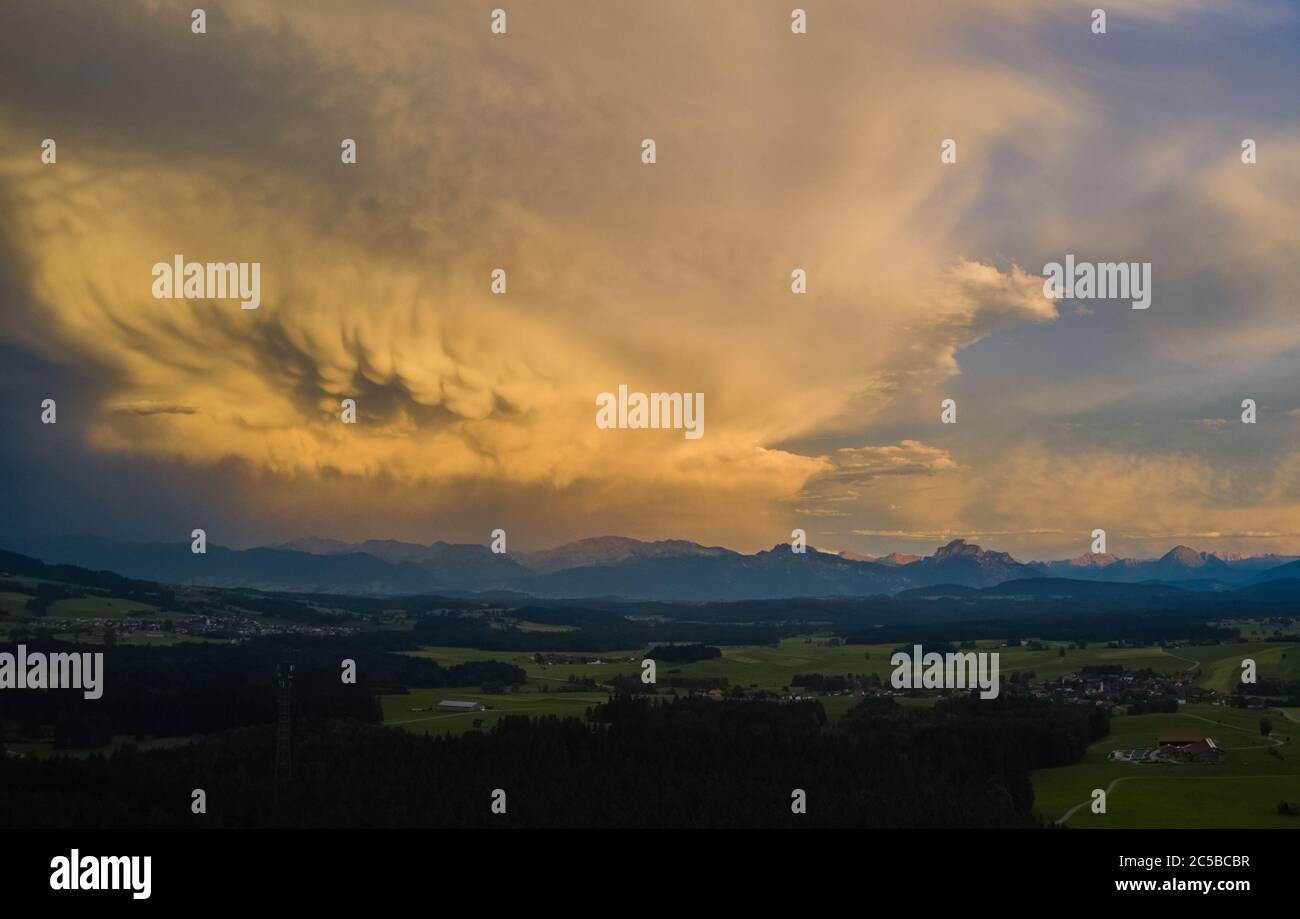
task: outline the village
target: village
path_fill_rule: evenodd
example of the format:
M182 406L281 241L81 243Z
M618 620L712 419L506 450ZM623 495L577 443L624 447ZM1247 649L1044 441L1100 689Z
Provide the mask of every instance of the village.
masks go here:
M26 627L12 629L12 640L67 636L75 642L100 638L109 646L117 643L142 644L169 644L189 639L238 642L274 635L287 635L320 637L352 634L356 629L345 626L274 621L233 612L226 612L216 615L181 616L160 621L130 616L61 618L48 615Z

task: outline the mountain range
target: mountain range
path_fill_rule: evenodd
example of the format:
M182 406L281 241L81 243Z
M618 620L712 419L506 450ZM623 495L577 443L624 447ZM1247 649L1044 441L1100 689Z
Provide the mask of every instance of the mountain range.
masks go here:
M541 598L615 598L680 602L777 599L796 597L863 597L945 585L978 590L1021 579L1050 578L1130 584L1174 585L1186 591L1221 591L1300 577L1300 559L1288 556L1223 557L1179 545L1158 559L1131 559L1093 553L1062 561L1025 562L956 538L927 556L892 555L876 558L845 552L834 554L811 547L797 554L785 543L752 554L681 540L646 541L616 536L589 538L542 551L495 554L485 545L437 542L427 545L390 540L373 540L357 543L311 537L271 546L237 550L211 544L205 554L192 554L188 543L121 542L88 535L35 539L9 548L51 563L69 564L164 583L288 591L359 594L474 593L505 591Z

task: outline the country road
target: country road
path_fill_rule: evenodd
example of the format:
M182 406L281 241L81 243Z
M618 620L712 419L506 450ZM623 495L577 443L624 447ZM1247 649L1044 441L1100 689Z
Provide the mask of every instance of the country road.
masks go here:
M1186 662L1193 665L1186 669L1188 673L1201 667L1201 662L1174 654L1167 649L1161 649L1163 653L1177 660Z
M1065 823L1081 808L1091 804L1091 799L1074 806L1055 822L1057 826ZM1120 783L1138 776L1125 776L1114 779L1105 790L1106 795L1108 800L1113 789Z
M1215 721L1211 719L1188 713L1181 713L1186 717L1192 718L1201 721L1226 729L1235 730L1255 736L1255 732L1248 729ZM1262 747L1265 744L1255 744L1248 747L1223 747L1228 750L1250 749ZM1276 746L1282 745L1284 741L1271 737L1266 737L1265 739L1269 741L1271 745Z

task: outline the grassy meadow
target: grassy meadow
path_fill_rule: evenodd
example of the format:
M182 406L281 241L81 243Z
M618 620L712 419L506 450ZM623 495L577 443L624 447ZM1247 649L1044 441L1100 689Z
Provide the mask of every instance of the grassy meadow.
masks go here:
M1262 675L1300 677L1300 646L1256 643L1170 648L1109 648L1097 643L1080 650L1060 643L1044 642L1041 650L1007 646L1003 641L979 641L977 651L998 651L1002 675L1028 671L1040 680L1071 674L1088 665L1120 665L1131 670L1148 668L1168 675L1198 667L1197 682L1228 692L1240 673L1240 661L1248 656L1256 660ZM808 636L783 639L778 646L764 645L722 646L722 657L688 664L659 664L660 681L671 674L696 679L726 679L729 685L771 692L785 692L799 673L817 673L825 675L874 674L886 681L893 669L889 661L896 644L848 645L826 636ZM427 647L413 654L433 659L444 666L478 660L498 660L517 665L528 673L526 691L540 691L544 684L553 688L573 677L606 681L616 676L639 675L643 648L606 652L570 652L568 656L599 659L601 663L577 664L537 664L532 652L504 652L452 647Z
M1092 746L1079 764L1033 774L1037 811L1052 823L1068 815L1068 827L1300 827L1300 819L1279 816L1276 809L1280 800L1300 801L1300 709L1241 710L1225 706L1184 704L1177 714L1121 715L1113 717L1111 735ZM383 696L384 723L423 733L456 733L473 728L476 719L485 729L507 714L583 716L587 708L606 699L606 691L559 692L571 677L604 683L616 676L637 676L643 649L608 652L571 652L569 656L599 659L600 663L538 664L532 654L430 646L415 653L447 666L474 660L501 660L522 667L529 677L517 693L485 694L476 688L412 691L409 695ZM1228 693L1240 677L1242 659L1255 659L1260 676L1300 679L1300 646L1252 641L1210 646L1115 648L1093 643L1082 649L1047 641L1035 650L998 641L980 641L976 650L1000 652L1001 674L1031 672L1038 681L1072 673L1087 665L1120 665L1131 670L1147 668L1162 673L1192 672L1200 685ZM729 685L777 693L787 692L797 674L874 674L888 681L895 644L847 645L825 635L783 639L779 645L722 646L722 657L688 664L659 663L660 682L670 675L727 680ZM1144 765L1107 760L1110 750L1154 747L1157 734L1175 728L1205 733L1230 752L1222 765ZM833 723L859 702L852 694L819 699ZM440 699L470 700L487 705L486 712L411 711L434 708ZM1088 805L1093 788L1109 789L1108 814L1095 816ZM1260 735L1259 718L1269 717L1274 725L1270 738ZM933 695L898 700L909 705L933 705Z
M1037 811L1054 823L1069 814L1065 826L1093 828L1300 827L1300 818L1280 816L1276 811L1279 800L1300 801L1300 721L1289 721L1280 710L1244 710L1224 706L1186 705L1176 714L1155 714L1114 717L1110 736L1090 747L1082 762L1066 767L1039 771L1033 774ZM1229 751L1226 761L1218 765L1140 764L1107 760L1110 751L1153 747L1160 731L1186 730L1207 735ZM1090 793L1096 788L1109 789L1106 814L1092 814ZM1273 728L1270 737L1260 735L1260 717L1270 718Z

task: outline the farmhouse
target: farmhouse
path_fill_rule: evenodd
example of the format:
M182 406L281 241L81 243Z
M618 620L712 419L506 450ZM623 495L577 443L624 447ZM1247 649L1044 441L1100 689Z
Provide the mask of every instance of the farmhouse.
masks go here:
M438 709L457 711L485 711L485 705L473 701L455 700L441 700L438 704Z
M1214 739L1192 734L1175 732L1162 734L1158 736L1159 751L1169 758L1183 762L1216 764L1222 762L1227 757L1227 751L1220 747Z

